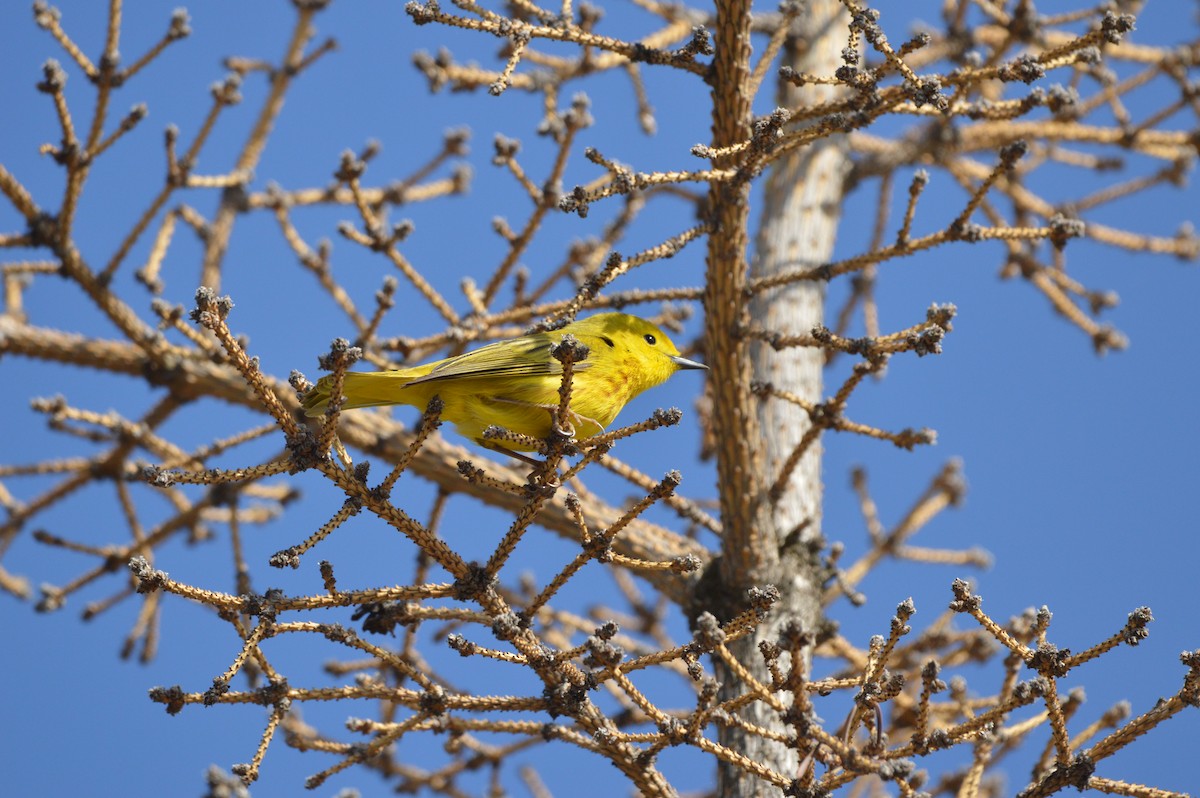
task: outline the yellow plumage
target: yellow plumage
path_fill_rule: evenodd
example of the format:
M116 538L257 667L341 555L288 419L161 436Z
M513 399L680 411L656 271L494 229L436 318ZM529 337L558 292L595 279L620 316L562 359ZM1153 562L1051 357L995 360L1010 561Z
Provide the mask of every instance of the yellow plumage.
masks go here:
M494 343L461 355L409 368L379 372L348 372L343 383L344 409L385 405L405 404L424 409L435 394L444 402L441 418L454 424L461 435L484 445L528 452L533 448L504 441L483 441L483 430L494 425L540 439L550 435L553 409L558 407L562 368L549 349L569 333L590 349L588 357L575 365L570 409L576 437L583 438L602 432L633 397L666 381L676 370L707 367L680 356L677 348L658 326L629 314L606 313L579 320L553 332L537 333ZM324 377L303 397L305 413L311 417L322 415L328 405L331 377Z

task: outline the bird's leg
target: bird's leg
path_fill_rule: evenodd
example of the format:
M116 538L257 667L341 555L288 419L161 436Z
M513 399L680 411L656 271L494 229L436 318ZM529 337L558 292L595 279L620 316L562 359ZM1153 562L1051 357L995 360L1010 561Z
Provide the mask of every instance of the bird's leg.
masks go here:
M551 451L561 453L562 448L555 448L564 442L573 443L576 438L576 425L590 424L599 431L603 431L604 426L594 419L582 415L568 407L567 411L571 420L564 430L558 423L559 404L534 403L505 397L487 396L486 401L543 409L550 414L550 435L547 442L551 447ZM489 441L480 440L481 445L498 452L502 452L534 466L536 470L529 475L529 481L547 487L556 487L560 484L557 468L547 468L547 461L539 461Z
M547 463L542 463L535 470L530 473L528 478L529 482L541 488L557 488L562 485L557 466L551 470L546 468Z
M573 440L575 436L575 429L573 424L568 430L563 430L557 427L555 418L558 408L557 404L534 403L502 397L489 396L487 401L500 402L528 407L535 407L545 410L550 414L552 430L557 433ZM570 416L577 424L586 423L594 425L599 431L604 431L604 425L593 419L582 415L572 409L568 409Z
M509 449L494 442L483 439L476 439L477 443L485 448L508 456L532 466L533 470L527 476L527 482L544 487L557 487L561 484L557 474L557 469L553 469L553 473L547 475L547 461L535 459L515 450Z
M584 416L573 410L569 409L568 411L573 419L578 423L585 423L594 425L598 430L597 434L604 431L605 427L597 420ZM572 439L574 436L574 430L572 427Z
M490 450L506 455L530 465L539 467L543 465L544 461L538 460L516 451L505 447L485 439L480 438L475 440L479 445Z

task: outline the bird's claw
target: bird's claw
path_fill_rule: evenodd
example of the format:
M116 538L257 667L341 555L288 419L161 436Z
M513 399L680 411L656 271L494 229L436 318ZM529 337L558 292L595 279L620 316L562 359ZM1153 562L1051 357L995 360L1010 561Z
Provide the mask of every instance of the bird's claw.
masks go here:
M560 488L562 484L557 468L549 472L544 469L535 469L529 474L528 479L529 484L544 490Z

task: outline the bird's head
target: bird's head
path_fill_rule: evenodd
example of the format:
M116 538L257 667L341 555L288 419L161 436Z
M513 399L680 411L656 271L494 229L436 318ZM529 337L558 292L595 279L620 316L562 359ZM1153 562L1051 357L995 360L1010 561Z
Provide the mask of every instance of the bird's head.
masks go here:
M637 393L663 383L679 369L708 369L706 365L683 357L674 343L657 325L635 316L621 313L606 313L592 316L569 325L569 331L583 339L595 349L589 359L593 360L592 368L605 368L606 361L614 364L607 367L628 369L630 373L626 375L635 388ZM606 351L618 357L606 357Z

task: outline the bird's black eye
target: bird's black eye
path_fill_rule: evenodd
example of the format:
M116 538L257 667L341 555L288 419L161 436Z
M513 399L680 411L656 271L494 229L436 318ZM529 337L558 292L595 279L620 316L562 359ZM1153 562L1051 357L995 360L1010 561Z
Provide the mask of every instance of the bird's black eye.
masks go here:
M653 346L657 343L656 337L652 334L648 333L644 335L644 340L649 344Z
M604 336L600 336L601 340L609 347L614 349L615 345L611 338Z

